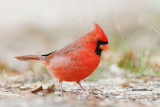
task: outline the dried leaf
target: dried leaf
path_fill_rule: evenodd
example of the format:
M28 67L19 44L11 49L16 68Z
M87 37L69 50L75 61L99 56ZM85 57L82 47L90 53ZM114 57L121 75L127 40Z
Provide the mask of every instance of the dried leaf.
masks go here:
M32 93L36 93L40 91L43 91L42 85L37 88L31 91Z
M120 85L124 88L128 87L129 88L133 88L135 86L133 84L129 83L124 83Z

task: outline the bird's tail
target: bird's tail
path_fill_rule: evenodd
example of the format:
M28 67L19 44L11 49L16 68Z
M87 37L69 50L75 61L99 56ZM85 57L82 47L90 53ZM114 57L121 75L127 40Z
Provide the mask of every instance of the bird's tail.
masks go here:
M23 56L19 56L15 57L16 59L24 61L33 60L40 60L41 56L35 55L25 55Z

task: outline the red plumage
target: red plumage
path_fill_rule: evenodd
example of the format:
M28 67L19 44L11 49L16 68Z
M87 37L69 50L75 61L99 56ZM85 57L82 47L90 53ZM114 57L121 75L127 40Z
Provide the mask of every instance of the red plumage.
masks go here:
M80 85L80 81L84 79L90 75L97 67L100 61L101 52L104 50L108 49L108 39L107 37L101 28L98 24L95 24L95 29L87 33L79 38L79 39L60 50L51 52L51 53L44 55L36 56L38 55L29 55L14 57L20 60L40 60L47 68L51 75L57 78L60 82L65 81L74 81L78 83L81 87L82 89L84 88Z

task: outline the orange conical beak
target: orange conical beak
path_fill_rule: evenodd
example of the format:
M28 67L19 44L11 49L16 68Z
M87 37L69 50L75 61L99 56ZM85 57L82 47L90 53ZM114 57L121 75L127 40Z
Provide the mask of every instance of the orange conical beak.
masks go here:
M100 49L105 50L103 51L108 51L109 49L109 48L108 44L104 44L106 45L100 45Z

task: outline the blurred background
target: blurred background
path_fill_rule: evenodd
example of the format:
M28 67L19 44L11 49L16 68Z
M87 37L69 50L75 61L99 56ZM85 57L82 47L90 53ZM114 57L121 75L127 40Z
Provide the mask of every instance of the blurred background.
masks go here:
M93 28L93 23L95 22L99 24L103 29L109 38L110 51L108 53L104 52L103 54L101 63L99 67L96 72L96 76L103 71L109 71L117 74L122 71L131 73L135 73L139 75L159 75L160 67L160 0L92 0L11 0L0 0L0 71L2 72L6 71L17 72L25 72L25 70L30 70L30 66L33 66L34 70L37 66L37 64L28 64L27 62L23 62L19 61L14 58L16 56L30 54L46 54L54 50L57 50L62 48ZM44 70L42 64L40 69Z

